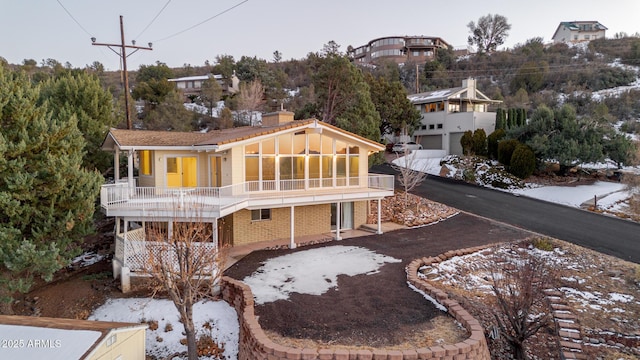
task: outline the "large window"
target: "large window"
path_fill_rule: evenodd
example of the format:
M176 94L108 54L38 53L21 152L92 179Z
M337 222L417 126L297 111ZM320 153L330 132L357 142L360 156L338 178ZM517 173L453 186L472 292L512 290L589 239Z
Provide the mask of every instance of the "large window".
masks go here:
M310 188L355 185L359 184L360 158L360 147L352 146L345 141L335 139L319 132L302 132L283 134L271 139L246 145L244 149L245 181L257 181L249 188L253 191L268 190L292 190Z

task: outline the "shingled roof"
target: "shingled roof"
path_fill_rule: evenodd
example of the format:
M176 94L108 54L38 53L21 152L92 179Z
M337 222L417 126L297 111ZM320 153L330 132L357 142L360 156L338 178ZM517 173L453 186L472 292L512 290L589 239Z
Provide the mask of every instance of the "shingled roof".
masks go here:
M144 148L145 147L163 147L167 146L176 147L195 147L218 146L279 132L285 130L303 127L317 122L323 126L344 134L358 139L369 144L375 148L382 147L378 143L360 136L314 119L309 119L305 120L297 120L286 123L273 126L248 126L210 131L205 133L201 132L184 132L118 129L112 128L103 143L102 149L107 150L111 150L115 144L121 148L134 147Z

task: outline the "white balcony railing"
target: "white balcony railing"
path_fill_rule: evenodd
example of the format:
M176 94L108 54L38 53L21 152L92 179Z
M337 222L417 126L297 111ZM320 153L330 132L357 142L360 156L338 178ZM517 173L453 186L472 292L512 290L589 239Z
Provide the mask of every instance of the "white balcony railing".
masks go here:
M251 181L223 187L166 188L152 187L131 187L125 182L103 185L101 191L101 205L104 209L133 210L154 210L175 211L181 209L207 209L217 211L235 207L244 202L259 199L263 202L268 199L277 199L336 194L356 195L361 194L362 197L380 197L380 191L387 192L394 190L394 175L388 175L368 174L366 185L363 177L346 177L342 178L257 181Z

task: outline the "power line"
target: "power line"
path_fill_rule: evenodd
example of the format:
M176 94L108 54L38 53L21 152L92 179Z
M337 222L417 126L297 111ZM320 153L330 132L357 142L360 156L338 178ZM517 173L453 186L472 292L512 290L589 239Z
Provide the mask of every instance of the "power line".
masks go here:
M68 10L60 1L61 0L56 0L57 2L64 10L73 20L87 35L92 36L92 34L87 31L75 18Z
M92 45L103 46L107 47L119 56L122 61L124 80L123 84L124 88L125 108L125 112L127 123L127 129L133 129L129 106L129 86L128 82L127 59L126 49L129 48L134 49L130 55L142 49L145 50L152 50L152 43L148 43L149 47L136 46L134 40L132 45L126 45L125 42L123 19L122 14L120 17L120 26L121 40L120 44L110 43L97 43L95 37L91 37ZM119 51L113 50L118 47Z
M172 0L168 0L165 4L151 21L134 39L139 38L154 22L165 9L169 4L171 1Z
M247 2L249 0L245 0L223 11L192 26L176 33L172 35L159 39L154 41L155 43L169 39L197 27L226 13L238 7Z

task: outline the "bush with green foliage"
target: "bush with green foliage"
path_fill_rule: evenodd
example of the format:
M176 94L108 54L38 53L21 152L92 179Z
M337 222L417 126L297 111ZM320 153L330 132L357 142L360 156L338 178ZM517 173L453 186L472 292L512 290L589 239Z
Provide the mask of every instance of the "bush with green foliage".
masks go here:
M529 122L525 126L509 134L531 148L538 159L545 160L551 159L557 161L565 169L580 163L591 163L600 162L608 157L614 159L619 165L628 164L632 160L633 146L630 140L623 136L617 136L614 129L607 125L605 120L598 120L588 116L577 116L575 109L571 106L565 105L554 110L542 105L534 111Z
M535 169L536 163L535 155L531 149L527 145L519 144L513 152L508 169L510 173L522 179L525 179L532 175Z
M498 161L502 164L508 169L511 163L513 153L518 145L520 145L520 142L514 139L507 140L503 140L498 143Z
M491 133L487 138L487 143L488 157L491 159L498 159L498 145L499 141L503 139L506 135L505 129L500 128Z
M487 138L486 133L484 129L480 128L481 129L477 129L473 132L472 143L472 150L475 155L487 157Z
M463 133L463 134L461 138L460 143L462 147L464 156L465 155L471 155L473 150L473 135L472 131L468 130Z

